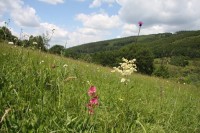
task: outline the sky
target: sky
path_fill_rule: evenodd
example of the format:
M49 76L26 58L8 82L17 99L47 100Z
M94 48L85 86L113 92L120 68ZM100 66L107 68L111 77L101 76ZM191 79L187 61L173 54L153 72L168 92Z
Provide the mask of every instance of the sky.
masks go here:
M56 44L66 46L66 48L86 43L117 38L137 35L139 27L137 22L142 21L143 23L140 33L142 35L170 32L173 33L177 31L188 30L200 30L200 0L0 0L0 26L4 26L6 21L8 23L8 27L16 37L25 39L32 35L36 36L48 33L51 35L53 30L53 35L49 43L52 46Z

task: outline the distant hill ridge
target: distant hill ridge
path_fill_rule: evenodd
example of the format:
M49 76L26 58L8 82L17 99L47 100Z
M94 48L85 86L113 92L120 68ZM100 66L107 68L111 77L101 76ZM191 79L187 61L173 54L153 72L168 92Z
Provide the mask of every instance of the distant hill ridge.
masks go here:
M160 54L164 51L165 56L169 56L169 52L170 54L174 52L175 52L180 48L184 50L183 47L187 49L184 53L182 50L181 54L192 57L200 57L199 48L200 50L200 30L196 30L198 31L180 31L173 33L162 33L146 35L142 35L138 37L138 41L136 45L135 43L137 36L133 36L108 40L84 44L66 49L67 54L68 53L75 54L88 54L100 52L111 51L122 49L129 49L135 45L139 46L140 47L144 47L152 50L153 53L157 56L161 56ZM189 55L190 51L191 49L192 49L195 55Z

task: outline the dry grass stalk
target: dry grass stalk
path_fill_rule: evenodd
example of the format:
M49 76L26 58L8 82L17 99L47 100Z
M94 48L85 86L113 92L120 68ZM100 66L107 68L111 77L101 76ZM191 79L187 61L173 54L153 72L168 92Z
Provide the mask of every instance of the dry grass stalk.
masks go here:
M68 77L64 80L67 81L73 80L78 78L77 77Z
M0 124L2 123L6 116L9 112L11 109L12 108L7 108L9 109L6 109L4 114L1 119Z

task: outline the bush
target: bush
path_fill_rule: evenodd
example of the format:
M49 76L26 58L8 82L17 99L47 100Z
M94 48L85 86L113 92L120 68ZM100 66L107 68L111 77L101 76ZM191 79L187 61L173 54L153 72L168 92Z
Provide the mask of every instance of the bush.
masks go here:
M154 58L153 53L148 49L139 49L141 50L137 51L136 56L136 60L137 70L142 73L150 75L153 73L154 68L153 64Z
M170 75L169 74L168 68L165 66L161 64L159 67L160 68L158 68L154 71L153 75L160 77L167 78L169 78Z
M189 64L188 58L184 56L173 56L170 61L170 64L173 65L185 67L186 66Z

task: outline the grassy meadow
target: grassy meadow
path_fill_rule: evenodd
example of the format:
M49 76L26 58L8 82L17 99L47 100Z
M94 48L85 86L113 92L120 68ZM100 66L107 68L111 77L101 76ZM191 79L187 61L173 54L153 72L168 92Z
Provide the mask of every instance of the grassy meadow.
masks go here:
M200 133L200 88L192 85L177 83L177 82L154 77L146 76L135 73L129 77L130 81L126 84L120 82L122 76L117 73L111 73L111 68L104 67L97 65L45 53L35 50L18 47L2 43L0 43L0 130L1 133L34 133L38 132L59 133L85 133L89 132L102 133ZM87 104L89 100L87 92L91 85L96 86L100 104L96 107L93 115L88 114Z
M164 62L166 63L164 63L169 73L169 79L171 80L175 80L173 81L179 82L183 84L189 84L194 85L198 87L200 87L200 58L197 58L193 59L189 59L189 64L186 66L185 67L172 65L169 63ZM159 68L162 63L162 59L160 58L156 58L158 59L154 59L154 65L156 69ZM170 60L170 58L165 58L165 60Z

